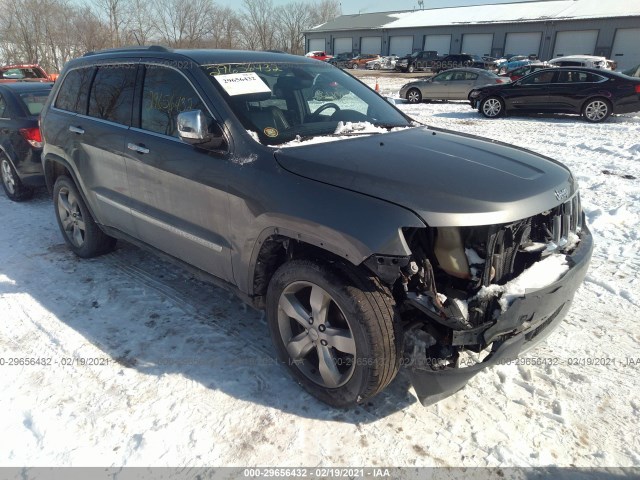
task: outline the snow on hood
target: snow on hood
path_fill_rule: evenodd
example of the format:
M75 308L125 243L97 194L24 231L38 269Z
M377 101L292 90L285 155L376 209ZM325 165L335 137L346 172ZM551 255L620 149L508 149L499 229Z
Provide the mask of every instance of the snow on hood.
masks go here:
M331 135L317 136L310 138L303 138L299 136L295 139L289 142L272 146L274 148L286 148L307 145L311 145L349 139L354 139L354 132L358 137L367 136L370 134L379 134L393 132L403 130L410 127L402 127L394 128L390 130L386 128L376 126L369 122L341 122L338 123L336 130Z

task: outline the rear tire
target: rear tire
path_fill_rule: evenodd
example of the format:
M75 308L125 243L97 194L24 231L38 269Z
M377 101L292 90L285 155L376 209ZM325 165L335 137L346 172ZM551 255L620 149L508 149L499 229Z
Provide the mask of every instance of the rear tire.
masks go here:
M110 251L115 247L116 239L105 234L97 225L72 180L65 176L59 176L54 184L53 195L54 210L59 227L67 245L78 257L89 258L101 255Z
M402 338L393 299L387 289L378 280L349 265L337 265L329 266L305 260L292 260L281 266L270 280L267 296L267 317L272 338L279 358L302 387L313 396L334 407L348 407L364 402L384 389L396 376L402 354Z
M422 95L419 89L415 88L411 88L406 94L406 99L407 99L409 103L415 104L423 102L422 101Z
M594 123L599 123L604 121L611 115L612 111L611 105L609 101L603 98L595 98L586 102L581 113L587 122Z
M480 112L487 118L497 118L505 114L505 110L504 103L502 99L495 96L491 96L481 101L479 108Z
M13 201L18 202L30 199L34 193L34 189L24 185L18 176L16 171L11 163L4 153L0 153L0 176L2 180L2 186L8 198Z

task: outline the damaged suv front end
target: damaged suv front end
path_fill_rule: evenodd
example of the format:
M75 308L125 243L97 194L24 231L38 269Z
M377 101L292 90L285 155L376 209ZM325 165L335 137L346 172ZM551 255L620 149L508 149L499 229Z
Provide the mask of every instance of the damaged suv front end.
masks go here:
M405 350L412 383L419 398L424 405L432 404L458 391L476 374L484 368L513 359L546 338L566 315L575 292L586 274L593 246L591 235L584 221L578 192L553 209L516 222L479 227L448 227L433 229L409 229L404 233L413 254L393 289L405 322Z
M400 228L409 256L399 257L382 252L367 259L364 264L390 287L401 319L405 346L403 364L408 367L415 390L423 405L434 403L460 389L479 371L492 365L512 359L546 337L567 313L576 290L586 274L592 251L592 238L584 220L577 183L569 170L559 162L512 145L439 129L419 127L384 135L384 142L377 138L361 138L342 143L340 153L326 156L326 147L308 146L302 156L290 148L276 153L279 162L288 170L305 174L317 180L388 201L412 211L422 220L424 227ZM390 158L387 152L402 152L402 157Z

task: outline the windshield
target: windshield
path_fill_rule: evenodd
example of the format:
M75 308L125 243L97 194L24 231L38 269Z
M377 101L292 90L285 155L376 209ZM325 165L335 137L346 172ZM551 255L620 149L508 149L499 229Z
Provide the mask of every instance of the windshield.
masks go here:
M278 145L292 140L320 136L363 134L361 126L369 124L387 129L411 126L411 121L376 93L338 68L318 62L318 66L307 63L227 64L206 65L202 67L214 85L227 100L235 114L247 130L256 133L261 143L268 145Z
M50 90L38 90L40 91L22 92L19 96L21 101L25 106L29 112L31 116L36 116L40 114L43 107L47 100Z

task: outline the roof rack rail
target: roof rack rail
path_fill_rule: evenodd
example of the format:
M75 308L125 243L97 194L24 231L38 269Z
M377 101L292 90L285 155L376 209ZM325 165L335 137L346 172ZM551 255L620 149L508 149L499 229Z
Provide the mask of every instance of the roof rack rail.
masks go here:
M150 46L135 46L114 48L88 52L83 55L85 57L105 53L113 53L143 51L171 52L173 50L160 45L152 45Z

